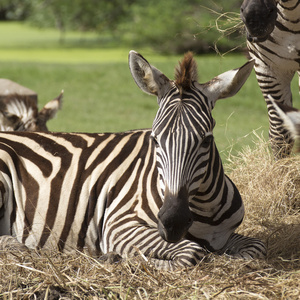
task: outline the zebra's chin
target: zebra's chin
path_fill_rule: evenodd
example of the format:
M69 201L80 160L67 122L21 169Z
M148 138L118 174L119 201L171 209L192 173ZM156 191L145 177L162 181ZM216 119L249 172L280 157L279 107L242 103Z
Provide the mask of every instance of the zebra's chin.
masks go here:
M179 193L171 193L167 185L165 188L164 202L157 215L158 219L158 230L161 237L166 241L172 243L180 241L187 233L193 222L193 217L191 212L189 208L189 203L188 201L189 197L187 188L185 186L179 189Z
M160 220L158 222L158 231L161 238L167 242L171 243L175 243L181 241L184 237L187 232L187 230L167 230Z
M247 35L247 40L252 43L258 43L266 41L268 39L269 35L257 37L258 36L251 36L248 32Z

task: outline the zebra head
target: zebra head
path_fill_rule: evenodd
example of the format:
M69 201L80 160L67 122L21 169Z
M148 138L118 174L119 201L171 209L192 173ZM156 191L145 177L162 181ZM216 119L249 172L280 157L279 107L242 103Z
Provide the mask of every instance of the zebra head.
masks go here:
M192 53L187 53L176 71L175 80L170 80L161 72L150 64L138 53L131 51L129 55L129 64L132 75L136 83L144 92L157 96L159 108L152 126L152 136L155 149L161 188L164 196L163 203L158 214L158 227L160 235L168 242L175 242L184 237L193 221L192 214L190 210L189 203L201 187L201 183L206 176L212 176L211 162L218 154L214 142L212 133L214 122L211 113L217 99L229 97L236 94L248 77L253 67L253 61L249 62L239 69L226 72L203 84L199 84L197 80L197 66Z
M37 105L36 100L30 97L17 94L12 94L0 100L0 131L48 131L47 124L46 126L47 121L53 118L61 107L63 95L63 90L59 96L50 101L39 111Z
M277 14L276 0L244 0L241 6L240 11L241 18L246 28L248 41L253 42L261 42L265 41L274 30Z

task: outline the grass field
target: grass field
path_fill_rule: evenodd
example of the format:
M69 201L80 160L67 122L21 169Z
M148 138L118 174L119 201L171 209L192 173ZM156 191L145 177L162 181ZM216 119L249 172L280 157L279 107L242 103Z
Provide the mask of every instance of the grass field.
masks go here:
M213 113L217 123L214 133L218 147L225 161L229 152L236 153L243 147L250 145L255 147L226 162L227 168L245 200L246 212L245 220L240 229L240 233L260 237L268 244L269 254L266 261L249 261L231 260L225 257L216 257L192 269L169 272L163 272L156 270L141 258L107 266L80 252L74 255L40 254L33 252L27 256L6 252L0 259L0 298L7 299L69 299L290 299L300 299L299 262L299 209L300 205L299 170L300 161L298 157L277 162L272 159L265 143L261 142L258 146L253 144L253 130L267 138L268 125L265 105L253 72L242 89L235 97L218 102ZM130 49L118 47L111 48L94 34L83 36L77 33L68 34L64 45L58 44L59 34L51 30L38 30L16 23L0 23L0 77L8 78L36 91L39 96L40 107L64 89L65 93L63 107L56 118L50 122L49 129L55 131L72 131L91 132L120 131L151 126L157 107L156 99L142 93L135 84L128 69L127 56ZM197 56L200 83L204 82L225 71L242 65L247 60L243 55L210 56ZM133 50L141 52L149 61L171 78L175 66L180 58L176 56L162 56L147 49L137 49L132 45ZM295 98L299 98L297 84L294 79L293 88Z

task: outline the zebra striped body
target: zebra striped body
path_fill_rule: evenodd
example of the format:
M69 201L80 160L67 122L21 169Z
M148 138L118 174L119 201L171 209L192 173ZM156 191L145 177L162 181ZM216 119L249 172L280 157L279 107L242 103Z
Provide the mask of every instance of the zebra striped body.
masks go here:
M258 240L237 235L233 232L243 220L244 207L239 193L234 185L224 173L221 161L212 136L213 122L210 112L216 100L236 93L249 75L252 67L251 62L237 70L227 72L202 85L191 79L189 87L177 81L171 81L135 52L130 52L130 68L136 82L143 90L157 95L160 107L152 129L137 130L120 133L88 134L74 133L0 133L0 170L1 174L0 235L14 235L21 242L31 248L55 247L61 250L82 249L86 247L95 254L115 252L123 257L135 255L139 250L159 268L172 269L179 266L192 266L199 262L208 251L222 253L227 252L236 257L264 257L266 247ZM184 60L181 71L189 77L194 71L192 56ZM180 143L173 144L172 137L181 138Z
M11 94L0 100L0 131L48 131L46 123L56 115L57 111L61 108L63 94L63 90L60 95L47 103L39 112L38 109L36 99L25 95L15 94Z
M281 120L277 115L272 104L270 102L268 95L271 95L274 100L285 105L292 106L292 102L291 81L296 72L300 75L300 0L266 0L262 1L252 0L244 0L241 9L241 16L246 26L248 38L247 43L250 55L255 61L255 69L257 80L266 102L269 116L269 134L273 151L276 157L280 158L290 153L293 143L293 139L289 133L282 124ZM277 19L273 17L274 11L277 12ZM255 37L256 34L259 38ZM273 29L270 33L268 32Z

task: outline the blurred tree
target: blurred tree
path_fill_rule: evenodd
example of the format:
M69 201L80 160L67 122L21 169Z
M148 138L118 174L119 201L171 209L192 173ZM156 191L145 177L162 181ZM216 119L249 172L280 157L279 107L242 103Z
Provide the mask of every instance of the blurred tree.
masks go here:
M238 12L242 0L166 0L162 1L148 0L31 0L0 0L0 15L3 11L6 19L26 19L36 26L43 27L55 27L61 32L60 38L63 42L65 31L72 30L88 31L92 30L99 32L99 35L109 34L123 43L138 45L150 46L164 52L180 53L190 49L196 52L207 52L217 48L221 51L232 49L241 43L240 34L235 32L235 26L240 20L238 15L222 15L222 13L231 11Z
M237 0L223 1L221 6L221 1L191 0L166 0L162 1L148 0L138 0L130 6L126 16L119 24L118 28L118 32L125 41L135 44L148 45L167 53L180 53L189 50L199 53L211 51L227 51L234 48L241 43L240 34L236 33L236 24L240 22L238 14L228 15L224 15L223 12L234 11L238 11L239 5Z
M56 27L61 33L61 38L63 41L64 33L68 30L77 30L84 31L95 30L100 32L113 30L126 12L126 7L131 4L134 0L88 0L90 1L82 0L14 0L30 3L30 13L27 19L34 25L40 27Z
M27 0L24 1L20 0L0 0L0 20L23 20L27 18L30 11L31 6L28 2Z

